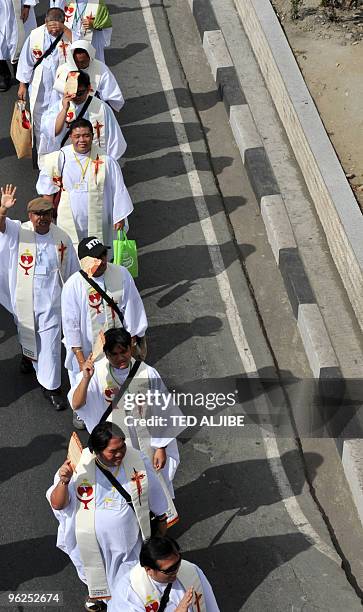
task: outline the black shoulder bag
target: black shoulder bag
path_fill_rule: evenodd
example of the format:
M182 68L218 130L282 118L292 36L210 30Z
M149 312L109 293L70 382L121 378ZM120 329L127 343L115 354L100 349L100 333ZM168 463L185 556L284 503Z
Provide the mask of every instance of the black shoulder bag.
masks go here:
M118 306L111 296L108 295L97 283L93 278L88 276L83 270L78 271L85 279L101 296L107 303L117 314L121 322L123 329L124 327L124 317Z
M43 60L51 54L61 39L63 35L63 31L62 33L57 36L57 37L51 44L41 57L38 58L33 67L33 71L41 64Z
M96 458L96 465L100 470L106 477L113 486L121 495L130 506L135 513L135 509L131 497L129 494L113 475L110 471L102 466ZM155 514L150 510L150 520L151 536L155 535L158 531L158 525L159 521Z
M87 100L86 100L82 109L76 118L77 120L83 118L83 117L87 110L92 100L93 96L88 96ZM70 129L68 129L61 142L61 148L64 146L68 139L70 135Z

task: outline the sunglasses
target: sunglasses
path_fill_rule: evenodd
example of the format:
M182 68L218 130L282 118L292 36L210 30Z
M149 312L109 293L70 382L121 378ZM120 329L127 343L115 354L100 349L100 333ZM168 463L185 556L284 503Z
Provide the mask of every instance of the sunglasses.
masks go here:
M79 97L85 94L88 90L87 89L83 89L81 90L77 90L76 95L76 97Z
M166 569L155 568L158 569L156 570L164 574L168 575L174 573L179 567L181 563L182 559L182 555L180 554L177 562L168 568Z

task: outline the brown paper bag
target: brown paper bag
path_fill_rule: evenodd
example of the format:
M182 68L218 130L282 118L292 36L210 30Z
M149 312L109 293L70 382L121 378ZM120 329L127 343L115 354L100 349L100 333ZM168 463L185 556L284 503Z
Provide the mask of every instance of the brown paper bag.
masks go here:
M76 94L78 87L78 80L79 72L74 71L70 71L67 76L66 81L64 92L64 95L71 94Z
M10 130L10 135L16 151L18 159L25 158L32 158L32 131L30 119L30 113L25 108L25 102L18 100L15 104Z

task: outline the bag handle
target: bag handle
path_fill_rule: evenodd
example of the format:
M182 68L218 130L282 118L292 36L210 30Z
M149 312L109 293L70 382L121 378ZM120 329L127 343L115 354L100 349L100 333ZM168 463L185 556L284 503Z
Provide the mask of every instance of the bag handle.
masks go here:
M107 294L96 282L93 278L88 276L83 270L78 270L82 276L101 296L107 303L118 315L121 322L123 328L125 327L124 322L124 317L118 306L112 297Z

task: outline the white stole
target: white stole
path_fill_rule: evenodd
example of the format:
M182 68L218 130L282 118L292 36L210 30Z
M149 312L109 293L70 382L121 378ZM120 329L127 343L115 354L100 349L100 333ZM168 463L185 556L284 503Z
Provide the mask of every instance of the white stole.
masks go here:
M12 0L15 16L16 25L17 29L17 44L14 53L13 57L11 57L11 63L15 63L18 61L22 47L23 47L26 37L25 33L24 24L21 18L22 3L21 0Z
M91 159L88 172L88 236L97 236L99 240L104 241L103 230L103 220L104 194L106 171L106 160L97 147L93 146L90 153ZM78 245L79 241L70 203L70 196L67 190L63 187L58 208L57 225L63 229L70 237L74 245ZM43 156L42 162L45 170L55 185L60 186L62 178L59 174L59 157L63 158L63 151L57 151Z
M31 32L30 37L30 49L35 63L43 54L46 50L44 48L44 38L46 26L42 25ZM33 72L33 78L31 84L30 107L31 114L33 118L34 108L42 79L44 66L44 62L41 62ZM63 35L62 39L58 42L57 47L58 50L59 64L63 64L67 59L67 50L71 43L67 42Z
M35 361L37 360L37 353L35 331L33 300L33 286L36 257L36 237L32 223L29 221L21 225L19 232L18 259L16 286L16 313L18 321L18 327L19 339L24 355ZM63 231L52 223L49 230L53 241L56 247L58 259L58 265L62 282L65 282L64 275L68 256L67 241L67 237Z
M151 446L150 433L145 425L140 424L140 419L146 416L141 414L142 408L135 405L132 410L125 410L124 402L125 395L124 393L117 405L110 414L107 420L114 423L120 427L123 432L128 432L128 442L132 439L128 426L125 421L126 416L135 418L135 429L140 450L148 457L153 466L153 460L154 450ZM97 375L101 385L105 402L105 410L117 395L119 387L115 379L112 378L110 371L110 365L106 357L96 365L97 369ZM142 361L136 374L133 378L126 393L135 397L140 392L145 398L149 389L149 381L147 365ZM168 528L175 524L179 519L176 509L163 475L160 471L154 470L168 502L167 519ZM135 360L132 360L132 366Z
M77 3L73 1L67 1L64 7L65 17L65 25L72 30L75 16L76 16ZM91 18L95 18L97 14L99 4L99 0L93 0L92 2L88 2L86 9L83 15L82 19L87 17ZM88 28L87 31L81 29L82 34L82 38L92 42L93 30Z
M160 595L158 591L154 586L144 568L139 563L133 567L130 573L130 577L131 587L141 600L147 611L157 609L153 607L154 603L160 604ZM203 590L199 575L194 565L183 559L178 571L177 578L181 583L186 592L192 586L194 590L193 601L191 605L193 612L207 612Z
M89 121L92 123L94 135L93 138L93 144L97 146L105 152L106 152L106 130L105 126L106 118L103 103L96 97L92 96L92 100L88 107L87 112L89 117ZM76 119L78 114L76 105L71 101L69 109L66 115L66 122L70 123ZM62 101L60 101L59 110L62 110Z
M105 331L110 328L123 327L119 317L96 290L88 282L83 276L82 278L88 297L88 311L90 315L92 332L92 345L94 345L98 337L101 330ZM106 293L112 297L117 305L123 293L123 281L120 266L108 263L104 275L105 289ZM100 325L98 315L104 312L106 317L104 325ZM97 284L97 277L95 281Z
M96 489L97 484L95 455L85 448L76 469L75 488L77 500L76 519L76 538L86 577L90 597L98 599L111 597L104 566L95 531ZM131 447L128 447L122 462L126 475L128 483L131 487L131 498L143 539L150 537L150 523L148 499L148 480L145 466L140 453Z

